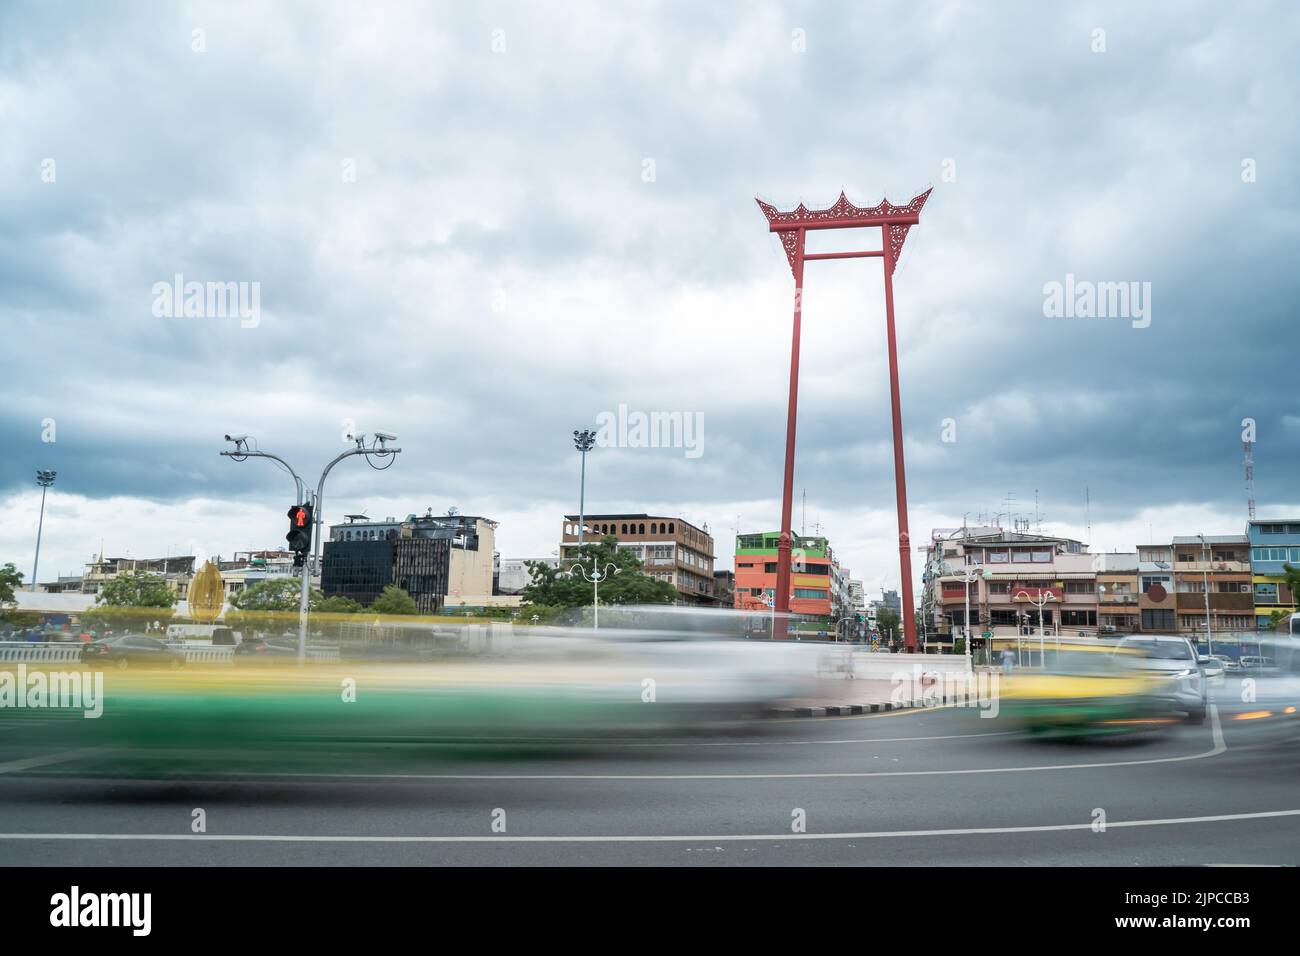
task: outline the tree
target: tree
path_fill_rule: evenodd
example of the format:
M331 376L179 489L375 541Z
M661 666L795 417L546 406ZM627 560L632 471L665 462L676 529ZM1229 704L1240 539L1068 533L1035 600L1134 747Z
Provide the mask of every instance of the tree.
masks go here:
M1281 584L1286 587L1290 594L1292 603L1300 602L1300 568L1294 567L1288 563L1283 563L1283 574L1284 580ZM1273 630L1286 630L1286 623L1289 619L1289 612L1278 611L1271 614Z
M880 606L877 611L877 628L882 638L887 637L898 638L900 619L898 613L886 606Z
M23 574L17 570L13 563L6 563L0 570L0 610L16 607L15 591L21 588Z
M402 615L412 615L420 613L415 601L407 591L394 585L387 585L381 594L371 603L370 610L379 614Z
M165 579L160 575L137 570L129 573L116 576L103 585L96 597L96 603L110 607L155 608L172 608L176 604L177 598Z
M332 613L353 614L363 612L365 609L361 603L342 595L333 595L320 601L315 610L324 613Z
M618 547L617 538L610 536L595 544L584 544L569 565L582 567L590 578L595 570L604 574L611 563L615 568L608 569L609 576L598 585L601 605L640 604L671 604L677 600L677 591L670 583L653 578L642 571L642 564L631 552ZM571 573L543 562L529 562L530 581L524 590L525 604L560 607L579 607L592 603L593 585L576 570Z
M7 627L21 628L39 625L42 619L41 614L34 612L23 612L16 610L17 605L15 591L20 589L23 576L12 563L6 563L0 570L0 622Z
M277 577L260 581L233 593L230 599L231 606L241 611L297 611L301 606L301 579L286 577ZM323 597L318 589L309 589L309 610L317 610Z

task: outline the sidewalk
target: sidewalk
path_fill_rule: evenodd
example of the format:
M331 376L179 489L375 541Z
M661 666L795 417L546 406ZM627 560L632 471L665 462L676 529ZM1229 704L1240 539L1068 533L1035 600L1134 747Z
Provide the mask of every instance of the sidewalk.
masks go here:
M764 713L770 717L802 717L845 716L937 706L950 700L943 695L942 682L924 698L909 682L900 685L891 680L874 678L817 678L815 691L809 696L778 701Z

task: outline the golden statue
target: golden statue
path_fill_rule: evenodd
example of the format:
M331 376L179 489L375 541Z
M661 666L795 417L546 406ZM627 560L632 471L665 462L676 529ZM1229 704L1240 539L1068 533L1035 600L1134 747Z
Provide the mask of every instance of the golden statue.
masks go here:
M223 607L225 598L224 583L217 566L209 559L191 581L188 591L188 604L191 618L195 623L210 624L215 622Z

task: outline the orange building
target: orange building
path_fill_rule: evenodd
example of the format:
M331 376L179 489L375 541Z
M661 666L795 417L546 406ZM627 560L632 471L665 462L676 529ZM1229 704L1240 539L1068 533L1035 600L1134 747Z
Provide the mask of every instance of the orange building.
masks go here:
M832 618L834 580L832 568L833 556L825 537L803 537L793 534L791 558L792 569L790 610L795 619L818 625L828 624ZM779 531L740 535L736 538L734 604L737 609L760 611L770 608L776 592Z

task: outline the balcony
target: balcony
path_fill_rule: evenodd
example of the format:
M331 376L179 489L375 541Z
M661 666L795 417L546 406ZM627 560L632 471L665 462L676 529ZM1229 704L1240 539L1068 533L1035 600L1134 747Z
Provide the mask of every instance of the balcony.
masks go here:
M1251 570L1250 561L1193 561L1189 562L1175 561L1174 570L1178 572L1210 573L1219 572L1229 572L1250 574Z
M1114 605L1129 606L1137 607L1138 597L1136 594L1118 594L1106 592L1100 596L1099 603L1104 606Z
M1212 612L1229 612L1234 611L1245 614L1252 612L1256 602L1253 594L1241 592L1211 592L1209 604ZM1190 593L1182 592L1177 595L1177 606L1179 610L1198 611L1204 612L1206 602L1204 593Z

